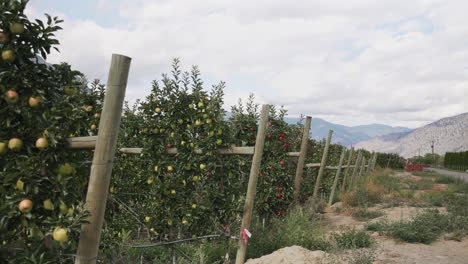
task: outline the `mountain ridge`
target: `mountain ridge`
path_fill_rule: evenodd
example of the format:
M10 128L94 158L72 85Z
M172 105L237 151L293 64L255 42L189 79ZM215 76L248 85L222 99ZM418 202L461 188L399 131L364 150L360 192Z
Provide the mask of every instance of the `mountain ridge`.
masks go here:
M332 143L339 144L346 146L351 146L356 144L359 142L369 140L375 136L379 136L391 133L404 132L412 131L411 129L403 127L394 127L382 124L373 124L353 126L348 126L332 123L320 118L314 118L313 116L311 124L311 137L317 140L321 140L327 137L328 131L331 128L334 132L332 139ZM285 121L291 124L295 124L301 121L301 118L285 117Z
M420 154L431 153L431 145L434 141L434 152L443 156L447 152L454 152L468 150L468 112L457 115L443 118L421 127L415 129L411 131L378 136L368 140L357 143L355 148L363 148L371 151L375 151L391 153L396 153L406 158L416 156Z

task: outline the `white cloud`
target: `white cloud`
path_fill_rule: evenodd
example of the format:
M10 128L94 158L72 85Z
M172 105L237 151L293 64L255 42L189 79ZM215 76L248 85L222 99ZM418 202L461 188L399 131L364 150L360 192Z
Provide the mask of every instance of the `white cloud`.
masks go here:
M199 64L203 74L211 79L219 79L227 81L226 104L234 104L239 96L245 98L253 91L261 103L285 104L292 116L303 113L324 118L330 121L345 124L382 123L394 125L418 126L440 118L468 111L466 101L468 97L468 20L465 13L468 7L468 1L421 0L409 1L398 0L390 1L357 0L343 1L256 1L239 0L235 1L206 0L200 1L172 1L128 0L116 1L100 0L96 6L100 8L105 4L118 11L124 23L110 27L104 27L95 21L65 18L64 31L59 34L62 53L51 56L52 62L67 61L92 78L106 78L111 53L122 53L133 58L127 99L132 100L143 97L149 92L151 79L159 78L161 73L168 72L171 58L180 57L184 65ZM41 10L41 5L33 5L30 13L45 12L55 14L53 10Z

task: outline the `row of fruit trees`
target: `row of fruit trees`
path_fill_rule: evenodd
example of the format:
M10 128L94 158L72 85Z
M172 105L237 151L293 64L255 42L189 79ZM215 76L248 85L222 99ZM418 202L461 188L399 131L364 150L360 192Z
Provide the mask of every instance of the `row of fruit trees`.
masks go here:
M41 62L59 43L54 34L60 29L61 20L47 15L45 21L28 19L23 13L28 1L0 0L0 29L0 94L4 97L0 101L0 254L0 262L13 263L71 263L76 251L82 224L86 223L88 214L83 205L89 178L92 152L67 149L67 138L97 134L105 87L97 81L89 83L84 75L64 63L51 65ZM232 107L228 114L223 108L224 83L215 84L209 91L204 89L199 70L194 66L189 73L182 70L179 61L175 59L171 73L152 83L151 93L144 99L124 109L119 135L118 148L142 147L141 154L116 153L101 246L104 255L111 255L128 237L129 232L144 231L150 240L164 241L222 232L238 234L252 157L248 155L219 155L217 149L238 146L254 146L258 127L259 107L253 97ZM257 216L265 220L284 217L291 207L297 158L288 156L288 152L298 152L301 142L303 125L285 123L286 109L271 107L266 132L264 152L258 179L255 209ZM312 195L317 169L309 167L303 176L299 202L304 202ZM309 139L305 163L320 163L325 142ZM326 170L320 186L321 194L328 194L333 181L334 172ZM337 164L343 146L331 144L327 164ZM177 147L177 155L167 155L167 149ZM362 151L365 157L370 158L370 152Z

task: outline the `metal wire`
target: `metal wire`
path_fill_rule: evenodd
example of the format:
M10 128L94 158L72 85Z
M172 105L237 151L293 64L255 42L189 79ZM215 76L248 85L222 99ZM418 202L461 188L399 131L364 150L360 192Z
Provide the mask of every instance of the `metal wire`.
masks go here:
M207 235L201 236L194 238L189 238L172 241L159 243L146 245L123 245L122 243L122 246L133 248L146 248L162 246L177 244L205 239L214 238L227 238L235 240L239 240L239 238L237 237L225 234L218 234L216 235Z

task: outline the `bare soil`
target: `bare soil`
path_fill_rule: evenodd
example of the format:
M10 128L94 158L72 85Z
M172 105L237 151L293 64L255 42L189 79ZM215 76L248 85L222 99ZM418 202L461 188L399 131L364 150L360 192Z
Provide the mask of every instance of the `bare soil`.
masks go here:
M381 236L376 232L371 234L375 242L375 246L371 250L375 258L373 263L384 264L390 263L407 264L464 264L468 263L468 237L459 242L442 238L429 245L417 243L409 243L398 241L388 237ZM298 246L284 248L270 254L257 259L247 261L248 264L287 264L318 263L322 264L349 263L353 256L359 255L361 250L348 250L335 253L326 253L322 251L311 251ZM324 231L328 233L352 229L362 230L367 222L358 221L352 217L352 209L344 208L341 203L337 203L325 210ZM385 213L383 216L370 220L371 223L386 218L391 221L408 220L427 208L405 206L401 206L386 208L385 203L374 207L368 208L368 210L379 210ZM434 184L430 190L422 190L422 192L439 192L447 189L447 184ZM409 173L400 173L394 176L414 181L420 181L421 177L412 175ZM442 214L447 212L445 208L439 207L438 209Z

